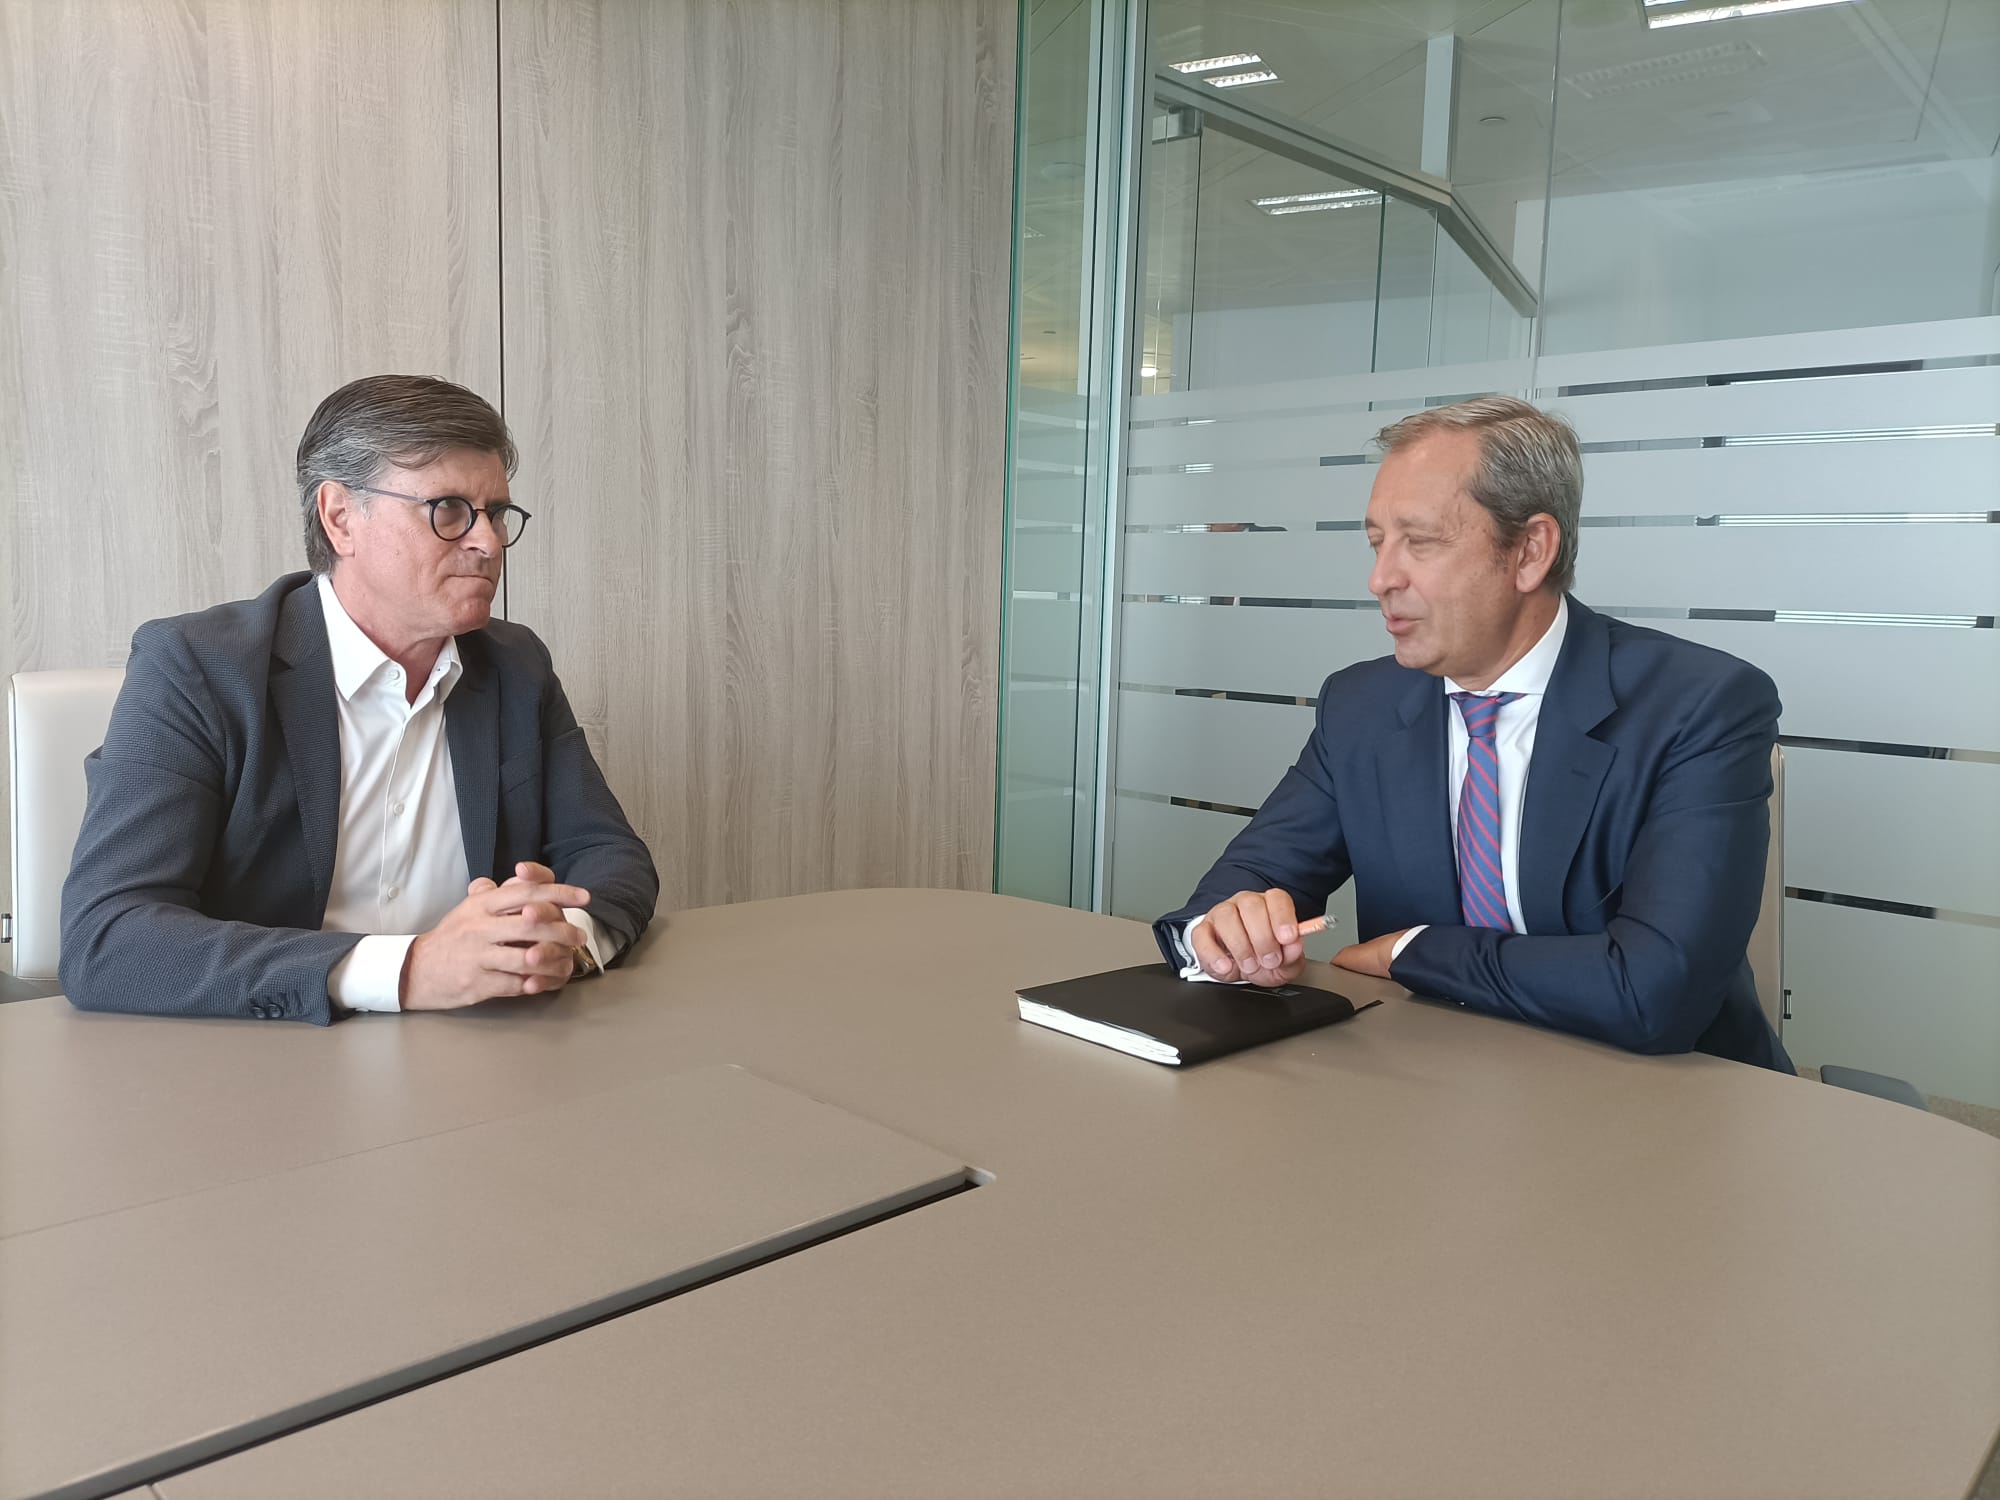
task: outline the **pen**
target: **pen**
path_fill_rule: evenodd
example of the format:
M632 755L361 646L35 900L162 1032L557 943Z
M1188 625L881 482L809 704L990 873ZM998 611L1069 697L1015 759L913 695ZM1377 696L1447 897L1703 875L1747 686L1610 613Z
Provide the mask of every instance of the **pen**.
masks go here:
M1323 932L1328 928L1331 919L1325 916L1320 916L1298 923L1298 932L1301 937L1310 936Z

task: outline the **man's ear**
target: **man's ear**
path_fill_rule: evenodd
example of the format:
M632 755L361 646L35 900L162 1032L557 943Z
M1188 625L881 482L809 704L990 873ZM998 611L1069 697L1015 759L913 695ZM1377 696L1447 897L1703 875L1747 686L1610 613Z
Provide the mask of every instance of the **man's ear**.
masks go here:
M316 507L321 524L336 555L342 557L354 556L356 547L352 532L353 519L361 513L359 503L347 488L335 481L321 481L316 496Z
M1558 522L1549 513L1539 513L1528 520L1518 542L1519 550L1516 566L1515 586L1521 594L1531 594L1541 589L1553 567L1559 550L1561 535Z

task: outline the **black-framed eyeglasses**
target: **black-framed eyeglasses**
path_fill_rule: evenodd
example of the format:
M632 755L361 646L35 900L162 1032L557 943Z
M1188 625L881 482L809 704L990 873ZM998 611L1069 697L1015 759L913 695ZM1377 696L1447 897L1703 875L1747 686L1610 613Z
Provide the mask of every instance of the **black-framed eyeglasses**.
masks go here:
M431 529L441 540L458 541L473 529L479 515L485 515L504 548L513 546L523 533L532 514L509 501L497 501L481 507L458 495L424 497L368 485L349 485L350 489L428 506Z

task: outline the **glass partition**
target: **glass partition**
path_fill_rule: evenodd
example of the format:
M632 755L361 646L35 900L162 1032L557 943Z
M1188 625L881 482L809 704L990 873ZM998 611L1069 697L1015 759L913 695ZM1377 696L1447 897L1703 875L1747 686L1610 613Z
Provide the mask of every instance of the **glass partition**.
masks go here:
M1783 695L1786 1043L1799 1063L1842 1062L1904 1076L1929 1093L2000 1106L2000 349L2000 6L1869 0L1714 20L1693 0L1272 6L1248 0L1151 0L1130 12L1124 102L1106 111L1128 134L1133 172L1119 237L1102 241L1132 286L1129 328L1106 352L1127 403L1108 434L1105 543L1093 649L1109 692L1077 685L1072 763L1101 765L1101 785L1066 784L1096 811L1094 879L1064 899L1143 919L1175 906L1296 755L1327 673L1386 652L1359 524L1374 470L1369 435L1411 408L1493 390L1530 396L1574 421L1586 451L1586 490L1577 595L1594 608L1721 647L1770 671Z

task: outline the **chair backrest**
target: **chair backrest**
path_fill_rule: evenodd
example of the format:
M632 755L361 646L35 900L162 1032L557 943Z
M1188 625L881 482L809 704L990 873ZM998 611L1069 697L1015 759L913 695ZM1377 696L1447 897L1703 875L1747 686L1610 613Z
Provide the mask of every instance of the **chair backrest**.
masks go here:
M17 978L55 980L60 953L60 903L85 806L84 759L101 745L124 674L121 668L15 673L9 684L8 713L12 969Z
M1784 1010L1783 970L1784 844L1784 749L1774 745L1771 757L1770 838L1760 915L1750 940L1748 954L1760 1001L1774 1031L1781 1033Z

